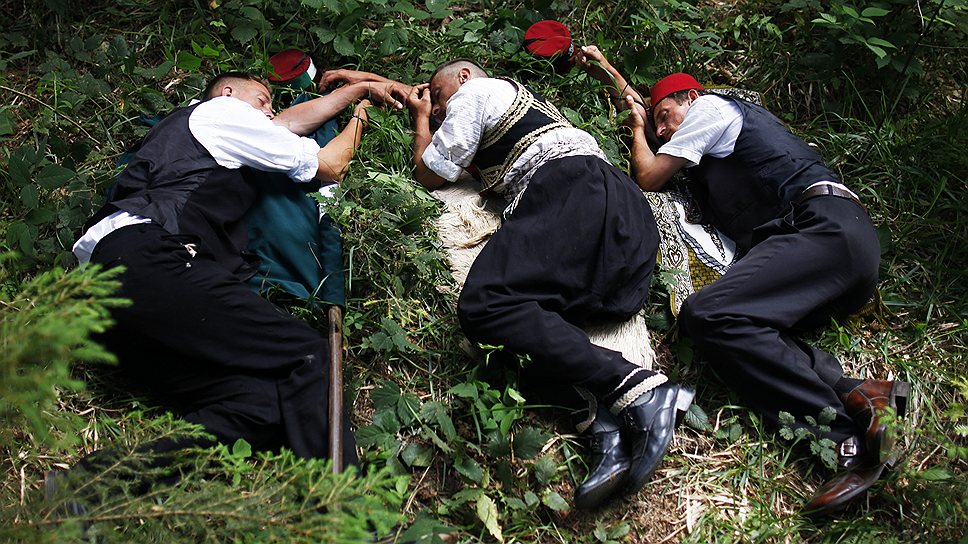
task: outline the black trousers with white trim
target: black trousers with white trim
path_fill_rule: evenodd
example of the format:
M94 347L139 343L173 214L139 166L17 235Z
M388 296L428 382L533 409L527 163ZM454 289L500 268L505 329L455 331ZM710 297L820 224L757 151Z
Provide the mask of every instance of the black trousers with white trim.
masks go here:
M658 245L657 228L648 203L635 183L624 173L596 157L580 156L556 159L538 168L509 218L486 244L470 269L458 301L458 316L463 330L471 340L503 346L514 353L530 355L531 361L522 371L523 378L550 390L582 386L610 405L655 373L641 368L624 359L620 353L593 345L580 325L627 319L643 308L647 298Z
M226 444L242 437L259 450L287 446L298 456L309 458L327 457L328 348L325 337L251 291L239 278L210 259L192 257L183 244L195 241L187 237L171 235L158 225L144 224L124 227L109 234L96 245L91 261L109 267L124 266L119 296L133 300L132 306L111 310L116 323L104 336L105 345L118 356L123 370L165 406L191 422L198 423ZM348 464L358 464L353 435L346 419L344 456Z

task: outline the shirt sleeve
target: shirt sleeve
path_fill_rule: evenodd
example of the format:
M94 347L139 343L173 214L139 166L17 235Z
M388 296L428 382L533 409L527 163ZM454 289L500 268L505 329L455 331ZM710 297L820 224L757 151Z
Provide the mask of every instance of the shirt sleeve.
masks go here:
M706 95L699 98L693 102L681 124L668 143L659 148L658 153L684 158L688 161L690 167L698 164L704 154L720 158L731 154L742 126L742 115L737 106L728 100L720 97Z
M240 100L229 97L216 97L201 104L192 113L189 119L189 127L193 135L221 166L232 169L247 166L259 170L285 173L295 181L308 182L317 174L319 145L313 139L298 136L284 127L275 124L254 107Z
M483 81L471 80L466 83L448 100L446 117L440 127L435 133L430 144L422 155L422 159L427 167L443 178L452 182L457 180L463 169L470 165L479 147L485 126L485 116L489 106L488 101L489 97L484 87Z

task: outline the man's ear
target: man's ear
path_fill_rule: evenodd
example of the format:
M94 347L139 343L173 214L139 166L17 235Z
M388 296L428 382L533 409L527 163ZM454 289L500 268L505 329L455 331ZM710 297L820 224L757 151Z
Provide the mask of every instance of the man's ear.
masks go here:
M690 101L694 101L695 100L700 96L697 89L690 89L688 93L688 97Z
M472 74L469 68L464 67L460 69L458 74L460 83L462 84L471 79Z
M221 90L219 94L219 96L232 96L233 90L231 86L229 85L224 85Z

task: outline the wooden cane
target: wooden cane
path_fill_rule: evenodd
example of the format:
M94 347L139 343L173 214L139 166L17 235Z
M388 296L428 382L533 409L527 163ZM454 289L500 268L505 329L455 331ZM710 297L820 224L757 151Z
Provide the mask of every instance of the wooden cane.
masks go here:
M329 403L329 442L333 473L341 473L344 467L343 450L343 426L342 422L343 404L342 355L342 309L336 305L328 307L330 358Z

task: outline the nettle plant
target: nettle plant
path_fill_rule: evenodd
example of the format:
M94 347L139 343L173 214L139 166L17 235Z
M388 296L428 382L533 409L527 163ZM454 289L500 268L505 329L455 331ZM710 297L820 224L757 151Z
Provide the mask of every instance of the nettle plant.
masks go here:
M414 471L442 471L456 477L444 483L450 496L437 504L434 513L447 519L480 526L496 539L503 540L502 528L538 518L542 512L565 512L571 507L557 490L575 454L567 441L551 442L552 435L528 422L525 411L533 407L512 385L496 387L485 381L473 379L450 387L443 400L423 400L414 393L402 390L395 382L383 381L372 393L374 411L371 424L363 427L357 433L358 441L378 464L385 463L396 474L409 474Z

